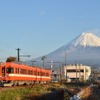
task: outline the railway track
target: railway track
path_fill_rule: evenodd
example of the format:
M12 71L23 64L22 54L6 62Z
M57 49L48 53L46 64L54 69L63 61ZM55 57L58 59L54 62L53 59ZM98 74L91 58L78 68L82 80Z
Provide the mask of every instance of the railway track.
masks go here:
M13 89L24 88L28 88L28 89L33 87L35 85L27 85L29 86L25 85L21 85L23 86L17 86L5 87L0 87L0 92L8 89Z
M32 89L32 87L34 87L36 85L42 85L43 87L50 84L50 83L46 84L38 84L26 85L14 86L8 87L10 86L4 87L0 86L0 92L8 89L14 89L23 88Z

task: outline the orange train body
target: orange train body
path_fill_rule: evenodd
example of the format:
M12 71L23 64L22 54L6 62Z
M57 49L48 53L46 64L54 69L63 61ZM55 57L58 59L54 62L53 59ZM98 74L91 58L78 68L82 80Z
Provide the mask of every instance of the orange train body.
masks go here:
M10 62L7 62L0 65L0 79L1 83L5 83L12 82L14 84L15 82L19 83L20 82L26 83L27 82L33 83L34 82L49 82L51 79L51 74L50 70L45 69L41 68L28 66L29 65L18 64Z

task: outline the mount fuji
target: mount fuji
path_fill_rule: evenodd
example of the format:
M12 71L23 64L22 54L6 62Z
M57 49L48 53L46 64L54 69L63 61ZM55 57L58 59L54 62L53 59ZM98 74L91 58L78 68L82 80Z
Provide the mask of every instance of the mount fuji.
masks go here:
M79 36L77 37L73 40L65 45L54 51L44 56L46 57L45 60L46 61L48 61L46 62L53 60L51 61L62 62L60 63L65 64L65 56L66 58L66 64L73 64L77 63L78 64L82 64L94 66L100 66L100 54L99 56L100 52L100 38L96 36L92 33L89 33L85 32L83 33ZM39 57L32 60L40 61L41 63L41 58L43 57Z

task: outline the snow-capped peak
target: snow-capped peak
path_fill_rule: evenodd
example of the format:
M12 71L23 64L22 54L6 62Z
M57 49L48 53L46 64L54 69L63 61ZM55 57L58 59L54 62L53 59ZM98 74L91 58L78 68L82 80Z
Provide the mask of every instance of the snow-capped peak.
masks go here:
M81 34L82 35L78 37L80 38L77 38L74 42L73 40L73 44L76 48L76 46L84 46L84 47L88 46L92 47L96 47L100 46L100 38L96 36L92 33L89 33L85 32Z

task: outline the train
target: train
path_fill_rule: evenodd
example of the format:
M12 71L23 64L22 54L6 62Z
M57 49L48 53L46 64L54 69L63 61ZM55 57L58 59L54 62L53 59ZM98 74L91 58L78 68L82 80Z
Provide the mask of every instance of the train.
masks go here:
M28 84L41 83L45 83L50 82L51 78L51 71L47 69L41 68L34 66L30 66L23 64L16 63L12 62L6 62L1 64L0 65L0 86L13 86L26 84L30 85Z

